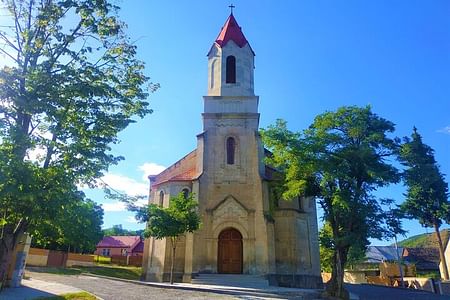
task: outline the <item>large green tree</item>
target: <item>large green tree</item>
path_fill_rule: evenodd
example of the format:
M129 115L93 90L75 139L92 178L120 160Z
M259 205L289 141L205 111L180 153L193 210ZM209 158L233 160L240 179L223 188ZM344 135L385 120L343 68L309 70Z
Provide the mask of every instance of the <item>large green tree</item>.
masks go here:
M141 222L146 222L147 224L144 234L145 237L153 237L157 239L161 239L168 238L171 242L171 255L170 282L172 285L174 281L173 273L176 249L178 240L187 233L196 231L200 225L200 217L197 210L198 203L194 198L193 194L191 193L186 197L185 193L181 193L176 196L170 198L168 207L163 207L153 204L143 207L135 209L133 210L137 211L136 218Z
M97 243L102 239L103 235L101 227L103 223L103 208L91 200L87 199L83 201L69 202L64 205L64 210L59 211L51 220L45 219L37 220L28 228L28 232L32 234L32 246L42 248L67 251L71 252L92 253L96 248Z
M288 131L285 121L278 120L276 124L262 131L264 144L274 153L268 162L278 168L283 175L282 186L284 199L292 199L298 196L313 196L317 198L323 210L323 219L330 227L329 244L332 250L332 277L327 289L331 295L339 297L348 296L343 286L344 267L347 261L350 249L357 241L359 250L369 244L368 238L383 238L388 231L384 225L385 217L380 203L373 194L374 189L399 181L398 170L391 165L389 160L397 148L397 142L387 136L394 131L394 124L374 114L369 107L343 107L334 112L327 112L316 117L312 125L302 133Z
M138 118L151 112L146 101L149 89L158 87L154 85L147 86L143 63L136 59L136 46L131 43L125 33L125 25L117 17L118 7L105 0L0 0L3 7L1 20L7 20L0 29L1 53L6 60L0 71L0 278L4 279L11 252L19 236L29 228L44 220L51 220L69 205L85 200L78 190L79 185L95 185L95 181L110 165L118 162L123 158L111 155L111 144L119 142L117 134Z
M449 277L444 250L444 248L439 229L443 222L450 223L450 207L448 185L440 171L434 156L434 150L429 146L423 143L422 138L414 126L411 138L405 137L400 152L400 161L406 167L403 176L407 189L405 202L400 207L408 218L419 220L420 224L425 227L433 227L437 236L439 248L440 258L443 265L443 278L448 281Z

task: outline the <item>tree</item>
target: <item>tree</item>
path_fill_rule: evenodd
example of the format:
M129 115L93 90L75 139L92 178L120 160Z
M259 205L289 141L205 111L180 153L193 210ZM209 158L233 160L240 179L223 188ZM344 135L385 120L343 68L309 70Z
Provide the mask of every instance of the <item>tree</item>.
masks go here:
M143 234L144 230L132 230L124 229L121 224L117 225L113 225L113 227L111 228L104 229L103 232L104 236L123 236L136 235L143 236Z
M334 245L332 237L332 229L328 222L325 222L319 232L320 252L321 271L326 272L332 272L333 267L333 263ZM365 257L366 247L366 243L359 243L359 241L354 241L354 243L350 246L346 262L346 267L350 266L363 261Z
M137 210L136 218L141 222L147 222L147 226L144 232L145 238L152 237L157 239L170 238L172 248L171 255L170 282L172 285L174 281L173 274L175 255L177 242L181 236L188 232L194 232L200 227L200 218L197 211L197 202L194 198L193 194L191 193L186 197L182 192L175 197L171 197L169 203L169 207L165 208L154 204L151 204L143 208Z
M274 153L267 161L281 171L285 176L281 184L283 199L292 199L299 196L316 196L324 212L323 219L331 228L330 244L332 249L332 277L327 289L332 296L341 297L349 297L343 286L343 275L349 252L356 240L359 244L357 248L366 247L369 243L367 238L384 238L388 232L384 224L385 215L380 204L372 193L375 189L399 181L398 170L390 164L388 159L397 151L397 142L386 135L394 131L394 124L372 113L370 107L343 107L334 112L327 112L316 117L312 125L301 134L289 131L285 121L279 120L273 125L262 131L263 142Z
M37 220L36 225L30 226L28 230L32 236L32 245L37 247L55 250L59 250L86 253L92 253L96 248L97 243L102 239L103 235L101 228L103 221L103 208L91 200L87 199L83 201L72 203L68 203L63 210L51 220Z
M143 117L151 112L145 99L157 85L145 86L148 79L144 74L144 65L136 57L136 46L131 43L124 32L125 25L117 18L118 8L104 0L0 0L4 8L2 14L8 13L10 23L2 23L0 54L9 59L0 71L0 247L0 279L4 279L11 254L19 236L29 228L44 220L51 220L69 205L86 201L77 188L81 185L95 186L97 180L110 165L118 163L122 158L111 154L111 144L120 142L117 135L138 117Z
M434 156L434 150L429 146L423 143L422 138L414 126L411 138L405 137L400 152L400 161L406 168L403 174L403 178L407 188L406 197L405 202L400 206L406 217L419 220L420 224L425 227L433 227L437 236L439 247L440 259L443 265L443 276L446 281L449 277L443 245L439 229L443 222L449 223L450 219L450 209L448 185L445 181L444 176L440 171Z

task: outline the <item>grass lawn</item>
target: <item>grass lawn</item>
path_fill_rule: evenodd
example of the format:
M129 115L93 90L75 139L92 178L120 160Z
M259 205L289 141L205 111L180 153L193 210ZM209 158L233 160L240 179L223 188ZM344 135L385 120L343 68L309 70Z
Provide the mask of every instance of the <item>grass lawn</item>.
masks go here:
M98 255L95 255L94 258L94 262L101 264L111 264L111 257L102 256Z
M88 293L84 292L79 292L81 293L70 293L57 296L47 297L42 297L36 299L38 300L96 300L98 299L94 296Z
M90 267L86 266L76 266L69 268L39 267L41 268L29 268L29 270L35 272L48 273L62 275L78 275L82 273L86 273L90 274L106 276L120 278L134 280L139 280L141 275L142 269L141 267L124 266L108 265L104 265L100 266L94 266Z
M99 275L128 279L135 280L139 280L141 275L142 269L141 267L123 266L116 266L113 265L109 266L105 266L83 267L75 267L83 272L92 274Z

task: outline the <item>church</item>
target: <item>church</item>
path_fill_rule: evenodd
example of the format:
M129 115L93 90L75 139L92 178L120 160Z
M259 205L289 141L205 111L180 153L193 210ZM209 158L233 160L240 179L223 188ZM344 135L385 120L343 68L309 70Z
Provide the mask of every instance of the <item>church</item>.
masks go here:
M275 170L264 163L264 157L271 153L263 147L259 133L258 97L254 93L254 52L231 12L208 53L208 84L202 116L203 132L197 135L197 147L192 151L159 174L150 176L150 191L149 202L167 207L171 197L181 193L193 193L198 201L198 207L202 222L200 229L193 233L186 234L177 244L174 272L177 281L189 282L201 274L240 274L259 275L268 280L271 285L311 288L321 287L317 217L315 200L311 198L302 198L286 201L275 199L270 188ZM143 266L143 278L148 281L168 281L171 262L170 240L149 238L145 242Z

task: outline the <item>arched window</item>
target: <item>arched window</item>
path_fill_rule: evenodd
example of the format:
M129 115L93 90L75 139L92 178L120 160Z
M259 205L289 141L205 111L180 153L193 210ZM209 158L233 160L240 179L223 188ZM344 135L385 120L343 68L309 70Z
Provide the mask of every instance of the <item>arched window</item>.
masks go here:
M210 83L210 89L213 89L214 87L215 81L214 83L215 78L214 74L216 66L217 60L214 60L211 65Z
M229 137L226 142L227 160L227 164L229 164L231 165L235 163L235 151L236 145L235 140L233 137Z
M187 199L189 196L189 189L186 188L182 190L183 195L184 199Z
M162 191L160 191L159 196L159 206L161 206L162 208L164 201L164 192Z
M234 56L228 56L226 60L226 83L236 83L236 60Z

